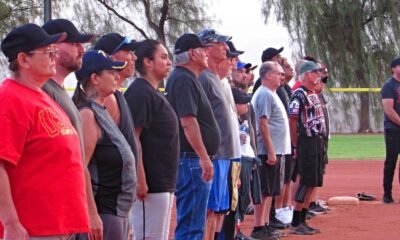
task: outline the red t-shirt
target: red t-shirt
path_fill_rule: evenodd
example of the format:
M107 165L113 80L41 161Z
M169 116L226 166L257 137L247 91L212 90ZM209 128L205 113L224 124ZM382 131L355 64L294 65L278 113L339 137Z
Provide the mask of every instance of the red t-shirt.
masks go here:
M37 236L58 235L83 232L88 232L88 214L84 175L79 139L76 131L63 110L46 93L33 90L24 86L13 80L7 78L0 87L0 123L1 129L0 146L0 159L7 161L6 168L10 182L12 198L21 223L27 230L30 236ZM3 238L4 230L0 220L0 238Z

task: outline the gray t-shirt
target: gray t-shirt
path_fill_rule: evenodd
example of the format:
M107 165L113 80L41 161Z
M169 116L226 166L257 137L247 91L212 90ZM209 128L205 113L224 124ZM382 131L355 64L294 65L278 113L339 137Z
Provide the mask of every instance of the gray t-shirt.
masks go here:
M272 143L276 154L278 155L291 154L290 138L289 125L287 114L285 108L283 104L276 93L264 86L260 86L254 94L252 99L252 103L254 107L256 118L256 130L258 153L260 155L267 154L267 150L263 139L262 138L259 125L260 118L265 117L268 119L268 125L270 132Z
M213 113L220 129L221 135L221 144L217 153L214 159L230 159L234 158L234 155L233 144L234 146L232 128L231 126L232 124L229 112L229 103L223 87L222 82L218 76L209 70L207 69L200 74L199 79L202 86L212 107Z
M79 136L82 155L82 159L84 159L84 153L82 125L82 121L78 110L70 97L65 89L58 84L55 80L50 79L41 87L45 92L58 103L68 116L72 124L75 128Z

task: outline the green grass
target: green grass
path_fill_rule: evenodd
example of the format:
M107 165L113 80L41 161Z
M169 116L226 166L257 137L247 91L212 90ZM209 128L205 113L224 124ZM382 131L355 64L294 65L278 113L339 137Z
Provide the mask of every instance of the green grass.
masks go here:
M357 160L380 159L384 160L385 156L385 147L383 134L362 134L358 135L332 135L329 142L328 155L330 160L340 159Z

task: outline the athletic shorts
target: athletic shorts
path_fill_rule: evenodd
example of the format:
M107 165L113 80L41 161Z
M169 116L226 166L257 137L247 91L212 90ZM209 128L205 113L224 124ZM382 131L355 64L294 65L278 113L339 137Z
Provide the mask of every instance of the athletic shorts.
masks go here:
M321 136L317 136L309 137L300 135L298 139L298 170L300 178L300 183L301 183L308 187L321 187L323 184L323 174L325 163L324 165L323 152L323 140Z
M264 196L278 196L283 188L284 176L284 158L281 154L276 156L277 161L275 165L270 165L266 163L267 155L261 155L257 156L261 159L260 176L261 190Z
M212 160L214 168L214 174L208 203L207 208L215 212L221 212L229 210L229 194L228 181L227 181L231 163L231 159L221 159L219 160Z
M291 154L287 154L286 156L285 154L285 171L284 176L285 174L284 180L284 184L288 184L292 180L292 176L294 171L295 165L295 161L292 156Z

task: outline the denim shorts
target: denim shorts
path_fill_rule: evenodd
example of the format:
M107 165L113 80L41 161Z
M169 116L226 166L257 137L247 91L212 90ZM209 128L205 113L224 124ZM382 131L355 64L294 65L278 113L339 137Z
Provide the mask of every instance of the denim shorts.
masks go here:
M179 163L177 180L176 191L177 224L175 231L175 240L203 240L206 218L207 205L209 197L212 182L205 182L202 178L202 171L198 158L180 158Z

